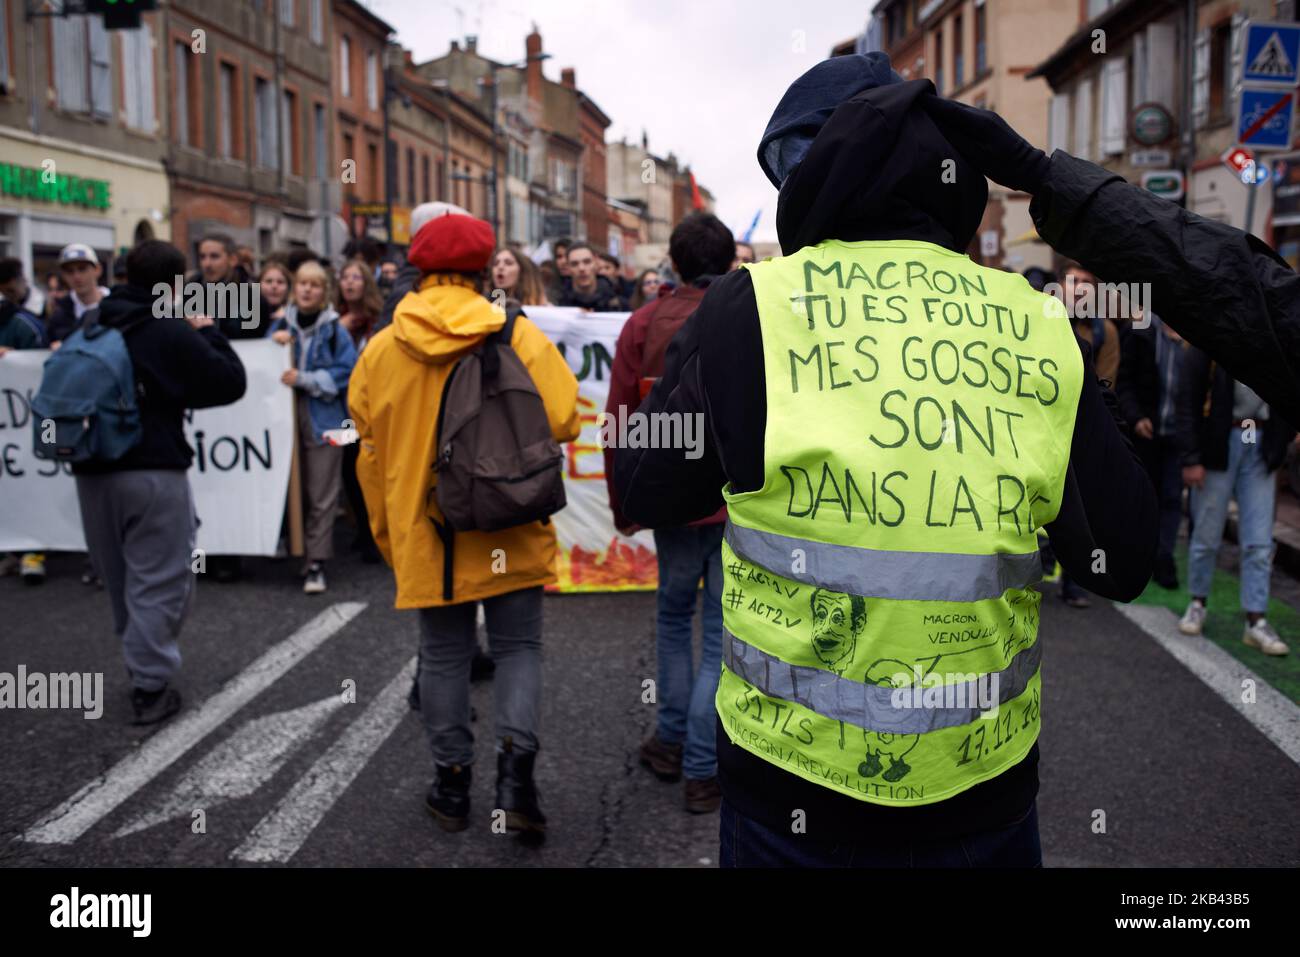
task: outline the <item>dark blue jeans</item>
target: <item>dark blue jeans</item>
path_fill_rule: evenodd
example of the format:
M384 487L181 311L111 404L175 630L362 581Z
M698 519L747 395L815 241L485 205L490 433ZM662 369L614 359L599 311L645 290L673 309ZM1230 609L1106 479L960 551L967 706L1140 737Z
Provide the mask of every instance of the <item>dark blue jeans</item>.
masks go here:
M797 867L924 868L1041 867L1041 852L1035 803L1023 819L1004 829L941 839L890 835L858 843L820 842L787 829L773 830L740 813L724 798L721 806L720 867Z
M720 676L722 645L722 591L721 544L725 523L660 529L654 532L659 570L657 601L658 714L656 736L666 744L683 744L683 774L690 779L706 779L716 776L715 697ZM702 617L703 644L699 666L695 667L693 653L693 620L702 578L704 583Z

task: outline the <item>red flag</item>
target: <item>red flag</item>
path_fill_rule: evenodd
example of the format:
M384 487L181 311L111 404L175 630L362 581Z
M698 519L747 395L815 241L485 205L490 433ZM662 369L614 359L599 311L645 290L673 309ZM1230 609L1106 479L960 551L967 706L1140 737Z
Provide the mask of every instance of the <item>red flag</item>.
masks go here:
M704 203L694 176L693 171L688 171L690 183L692 207L697 211L704 209Z

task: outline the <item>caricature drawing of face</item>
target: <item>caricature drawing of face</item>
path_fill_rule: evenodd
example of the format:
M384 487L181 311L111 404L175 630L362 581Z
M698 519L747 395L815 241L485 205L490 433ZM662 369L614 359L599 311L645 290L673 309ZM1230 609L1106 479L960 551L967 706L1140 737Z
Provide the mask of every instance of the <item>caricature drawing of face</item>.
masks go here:
M812 645L815 655L828 668L840 674L851 663L858 638L866 623L865 598L818 588L812 594L810 600L812 615Z

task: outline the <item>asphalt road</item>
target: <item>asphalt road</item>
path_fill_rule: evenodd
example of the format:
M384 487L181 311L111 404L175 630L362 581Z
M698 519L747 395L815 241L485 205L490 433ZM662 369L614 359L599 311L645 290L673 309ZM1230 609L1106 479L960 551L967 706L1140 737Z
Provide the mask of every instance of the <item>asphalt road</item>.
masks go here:
M292 562L251 561L247 578L231 586L204 581L183 637L185 711L161 730L130 728L126 680L103 593L80 584L77 556L52 556L50 580L39 590L0 578L0 672L103 671L105 711L97 721L72 711L0 710L0 865L255 866L256 861L306 866L716 866L717 816L684 813L681 785L662 784L636 765L636 747L653 726L653 705L642 704L642 680L654 677L652 594L553 596L546 599L545 703L538 779L551 830L543 847L532 847L492 830L492 683L474 687L480 773L473 784L474 824L461 835L440 832L422 806L433 769L418 718L404 706L417 633L413 614L394 611L388 571L343 557L330 568L330 591L315 598L300 593ZM1276 866L1300 864L1300 766L1147 633L1104 601L1078 612L1046 599L1040 633L1045 644L1040 819L1048 866ZM343 701L351 681L356 703Z

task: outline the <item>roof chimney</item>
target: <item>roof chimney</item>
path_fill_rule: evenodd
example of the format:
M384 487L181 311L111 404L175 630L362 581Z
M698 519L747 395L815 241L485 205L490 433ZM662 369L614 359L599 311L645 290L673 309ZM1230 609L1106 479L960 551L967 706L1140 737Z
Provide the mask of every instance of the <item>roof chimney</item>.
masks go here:
M527 94L530 101L540 103L543 96L543 78L541 60L541 56L543 48L541 35L534 24L532 32L526 37L526 52L527 56L526 71Z
M465 38L465 43L466 51L471 54L476 54L477 36L475 35L467 35Z
M561 72L561 82L563 86L572 89L576 89L576 80L575 69L571 67L564 67Z
M459 41L456 39L452 39L450 43L450 50L453 52L458 52L460 49Z

